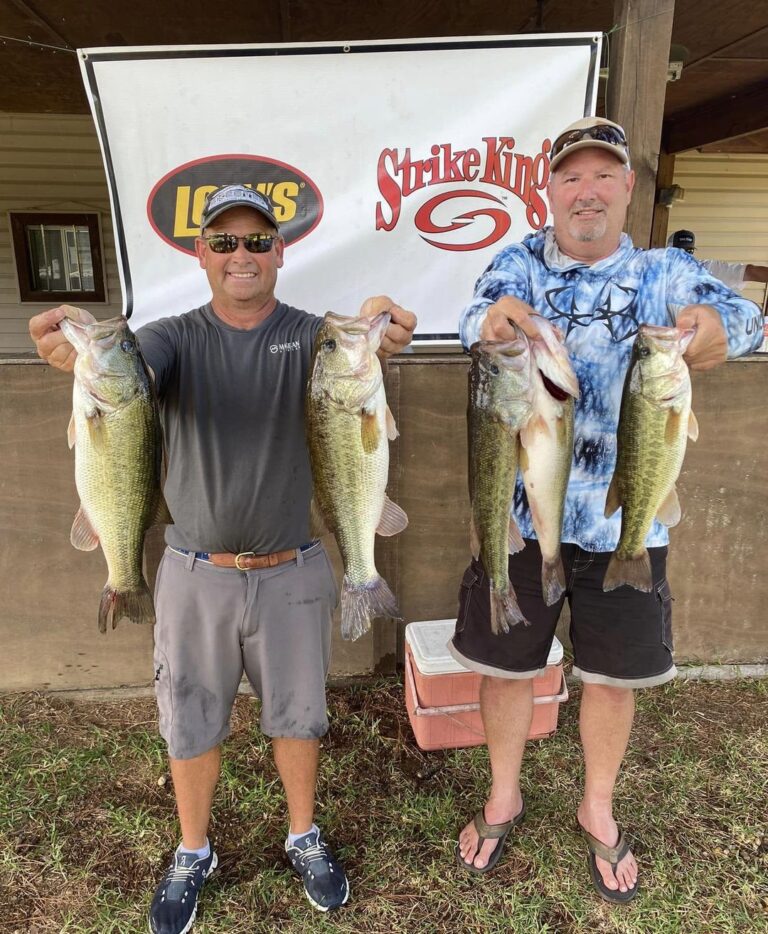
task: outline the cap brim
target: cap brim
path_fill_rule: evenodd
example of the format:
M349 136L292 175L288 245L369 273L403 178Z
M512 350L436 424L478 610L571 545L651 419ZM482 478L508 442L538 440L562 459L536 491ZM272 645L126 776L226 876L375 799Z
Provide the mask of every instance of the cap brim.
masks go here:
M581 149L588 148L596 148L605 150L609 152L625 165L629 165L629 158L628 154L624 149L603 141L588 139L584 139L572 144L568 146L550 161L550 172L554 170L561 162L573 153Z

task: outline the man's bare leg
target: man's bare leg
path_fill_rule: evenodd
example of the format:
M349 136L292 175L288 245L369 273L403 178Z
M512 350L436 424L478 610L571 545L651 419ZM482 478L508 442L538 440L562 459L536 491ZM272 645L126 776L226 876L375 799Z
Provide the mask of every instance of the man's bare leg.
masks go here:
M199 756L189 759L169 759L182 835L182 845L187 849L194 850L201 849L205 844L208 828L214 791L218 779L221 759L220 747L217 746Z
M285 791L290 820L290 832L296 834L304 833L311 828L314 818L317 772L319 756L319 740L276 737L272 740L274 759Z
M612 800L615 783L627 746L633 721L635 705L634 694L631 689L584 683L580 713L580 729L585 761L585 791L577 814L580 824L596 838L611 848L618 842L618 829L612 813ZM624 892L634 886L637 880L637 865L632 854L628 853L618 865L615 879L609 863L598 857L597 866L607 888Z
M484 676L481 682L480 706L490 758L492 777L491 791L484 810L485 819L488 824L502 823L512 819L522 810L522 797L520 789L520 773L525 744L530 729L533 707L533 679L508 679ZM487 839L478 853L478 835L473 820L460 832L459 847L462 859L478 868L484 868L498 843L497 839Z

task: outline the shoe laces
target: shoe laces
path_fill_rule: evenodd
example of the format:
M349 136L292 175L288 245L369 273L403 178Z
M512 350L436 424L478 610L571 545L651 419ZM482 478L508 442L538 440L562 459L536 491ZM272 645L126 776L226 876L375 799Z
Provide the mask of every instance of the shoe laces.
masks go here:
M201 870L204 879L207 871L200 868L197 860L190 866L186 866L180 865L178 860L174 860L166 875L166 887L171 888L174 884L179 883L190 884L195 888L195 875Z

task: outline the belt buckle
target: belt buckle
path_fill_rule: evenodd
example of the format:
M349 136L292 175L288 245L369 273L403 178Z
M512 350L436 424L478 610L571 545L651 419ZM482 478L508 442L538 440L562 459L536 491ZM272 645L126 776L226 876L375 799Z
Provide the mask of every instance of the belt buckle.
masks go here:
M255 553L251 551L246 552L241 552L235 556L235 564L236 568L242 571L248 570L248 568L241 566L240 561L241 558L256 557Z

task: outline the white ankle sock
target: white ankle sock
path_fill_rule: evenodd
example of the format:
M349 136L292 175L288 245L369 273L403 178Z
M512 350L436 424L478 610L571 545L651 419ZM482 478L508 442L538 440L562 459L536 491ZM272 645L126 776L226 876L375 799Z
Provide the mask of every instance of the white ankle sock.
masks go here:
M183 846L183 843L179 844L177 851L178 852L193 854L199 859L207 859L210 855L210 844L208 838L206 838L205 846L199 849L188 849Z
M296 842L296 841L310 833L314 833L319 834L319 829L314 822L310 829L302 833L294 834L289 831L288 837L286 842L288 846L293 846Z

